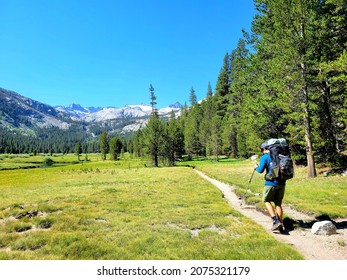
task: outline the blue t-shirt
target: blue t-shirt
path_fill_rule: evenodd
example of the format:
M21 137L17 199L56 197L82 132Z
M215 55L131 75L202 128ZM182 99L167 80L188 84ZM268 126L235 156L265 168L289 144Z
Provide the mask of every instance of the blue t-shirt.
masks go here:
M272 163L271 162L271 158L269 154L265 154L260 158L260 162L259 165L256 169L257 172L262 173L266 170L266 174L268 174L270 170L271 173L270 166ZM273 180L265 180L265 185L270 186L285 186L286 180L279 179L275 179Z

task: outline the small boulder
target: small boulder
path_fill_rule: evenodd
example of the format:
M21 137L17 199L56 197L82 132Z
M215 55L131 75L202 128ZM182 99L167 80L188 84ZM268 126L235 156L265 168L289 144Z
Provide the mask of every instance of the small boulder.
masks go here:
M336 234L336 226L330 221L322 221L314 223L311 229L311 231L313 234L320 235L331 235Z

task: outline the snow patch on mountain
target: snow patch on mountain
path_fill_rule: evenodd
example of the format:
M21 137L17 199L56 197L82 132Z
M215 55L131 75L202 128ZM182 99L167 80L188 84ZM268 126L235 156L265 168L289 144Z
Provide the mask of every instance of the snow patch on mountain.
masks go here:
M99 108L91 107L83 107L78 104L72 104L68 106L58 106L54 108L59 111L67 113L76 119L82 120L88 122L100 122L109 120L113 119L124 118L145 118L150 116L152 111L152 107L144 104L138 105L126 105L120 108L112 107ZM178 116L182 107L182 105L178 102L177 102L167 107L156 110L158 111L159 116L170 116L171 112L174 111L175 115Z
M61 112L63 112L67 113L72 116L77 118L78 119L82 118L87 114L95 113L101 110L103 108L97 107L98 108L92 107L82 107L81 105L77 104L71 104L67 106L56 106L55 109Z

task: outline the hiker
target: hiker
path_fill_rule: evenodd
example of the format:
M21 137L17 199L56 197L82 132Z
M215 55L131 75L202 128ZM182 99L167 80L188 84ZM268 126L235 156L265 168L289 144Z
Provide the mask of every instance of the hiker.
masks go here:
M285 190L285 186L286 180L280 179L274 179L270 180L265 174L265 183L263 191L263 199L266 208L268 212L273 220L272 231L279 230L283 230L283 226L282 222L283 216L282 201L284 196ZM263 154L260 159L260 164L254 169L259 173L263 173L265 169L267 175L268 174L271 173L271 163L272 165L270 154L268 147L270 145L266 142L261 145L261 150ZM275 208L273 207L272 202L275 204Z

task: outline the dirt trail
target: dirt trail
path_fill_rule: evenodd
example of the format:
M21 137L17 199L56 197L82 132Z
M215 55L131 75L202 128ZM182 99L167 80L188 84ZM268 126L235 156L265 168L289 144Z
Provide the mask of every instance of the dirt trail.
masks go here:
M234 193L234 187L211 178L198 170L194 169L200 176L209 181L217 187L223 192L225 198L232 207L262 226L265 230L275 237L279 241L289 244L299 251L308 260L347 260L347 219L341 220L335 220L336 224L342 226L337 226L337 234L329 236L316 235L311 232L310 228L300 227L295 228L294 230L288 231L285 234L275 233L271 231L271 220L268 215L258 210L253 206L244 204L240 198ZM303 224L316 220L315 218L296 211L283 205L284 212L296 221L300 221Z

